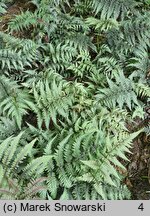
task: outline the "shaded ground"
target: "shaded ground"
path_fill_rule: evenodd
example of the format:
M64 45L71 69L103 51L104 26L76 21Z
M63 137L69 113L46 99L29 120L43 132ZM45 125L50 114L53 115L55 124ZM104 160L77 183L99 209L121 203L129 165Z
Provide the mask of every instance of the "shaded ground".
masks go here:
M127 176L125 182L129 188L132 194L132 199L135 200L146 200L150 199L150 137L147 137L144 133L138 137L134 142L133 144L132 155L129 155L130 162L126 165L127 171ZM11 5L8 8L7 13L1 17L0 18L0 31L5 31L7 28L7 23L16 15L22 13L20 12L29 9L31 9L31 5L28 4L24 1L16 1L16 3Z
M133 144L132 155L130 155L130 161L127 167L128 171L128 175L129 187L132 194L132 199L137 199L137 200L141 199L145 200L146 199L150 199L150 141L148 137L145 136L147 135L142 134L139 138L135 140Z
M7 28L7 23L16 15L20 14L22 10L23 11L27 10L31 8L31 4L28 3L24 0L19 0L21 1L17 0L19 1L15 1L15 3L13 3L7 4L8 8L7 9L7 13L6 13L2 16L0 18L0 31L5 31Z

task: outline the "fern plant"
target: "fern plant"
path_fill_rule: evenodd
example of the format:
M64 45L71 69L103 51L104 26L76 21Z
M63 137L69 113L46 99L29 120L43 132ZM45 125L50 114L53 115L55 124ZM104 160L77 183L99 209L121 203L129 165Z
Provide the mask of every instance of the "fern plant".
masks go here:
M137 117L145 121L145 111L149 103L150 92L149 71L149 49L150 45L149 38L149 5L141 1L131 0L126 1L118 0L90 0L64 0L34 0L30 2L28 10L22 12L11 19L5 32L0 32L0 169L0 198L19 199L82 199L130 199L131 194L124 180L127 174L126 165L129 161L128 156L132 151L132 142L142 133L149 133L149 124L132 131L129 126L136 123ZM7 1L1 1L0 6L0 13L4 13L5 5ZM32 3L34 7L30 8Z
M9 178L8 181L9 186L8 189L6 189L0 188L0 194L2 194L1 198L10 199L19 200L26 199L38 199L38 195L36 195L42 191L46 190L46 186L43 186L42 183L47 179L45 178L40 178L28 183L27 186L23 185L21 185L21 182L17 182L17 180L15 179L13 180Z
M32 140L28 145L27 142L25 146L20 145L20 147L18 146L23 133L21 132L20 134L15 137L10 136L10 137L1 142L0 149L0 184L1 188L0 191L0 195L4 194L8 195L8 198L19 199L23 198L25 199L30 198L40 191L40 190L47 189L41 185L40 184L47 179L43 177L37 178L38 174L36 174L37 169L39 169L44 173L45 166L48 162L51 156L50 157L46 156L41 157L34 159L33 158L33 145L35 144L36 140L36 139ZM30 175L34 173L34 174L36 176ZM15 181L18 181L18 185L17 187L17 182ZM25 160L26 158L29 158L25 161ZM33 181L30 180L33 179Z

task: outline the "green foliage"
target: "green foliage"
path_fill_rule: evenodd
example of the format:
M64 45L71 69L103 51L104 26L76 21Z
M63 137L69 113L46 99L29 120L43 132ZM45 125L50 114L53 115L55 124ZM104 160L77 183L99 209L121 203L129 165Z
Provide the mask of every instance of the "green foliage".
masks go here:
M38 51L38 45L36 45L33 41L25 39L19 39L6 34L1 32L0 35L0 36L2 43L2 48L0 51L0 63L1 69L5 69L12 70L12 69L17 70L23 70L24 67L27 66L31 67L31 62L36 61L37 58L40 58L40 54Z
M30 96L28 92L24 91L22 91L16 83L8 79L4 76L3 75L0 79L0 87L2 94L1 93L0 104L0 113L4 116L6 116L10 118L11 119L15 119L18 126L21 130L21 126L22 120L23 115L27 114L27 109L29 109L29 107L27 105L27 101L30 101Z
M6 13L6 6L2 1L0 4L0 14L2 14Z
M55 79L49 86L49 81L47 80L45 81L39 81L33 91L34 91L34 99L36 100L31 103L28 102L28 105L29 103L31 109L37 114L38 122L38 126L41 127L43 119L48 130L49 127L50 121L50 118L56 125L57 117L57 113L65 118L67 118L68 109L72 104L72 96L68 90L63 87L63 83L56 84Z
M84 0L65 1L59 0L34 0L30 2L35 5L35 10L23 11L11 19L5 32L0 32L0 135L0 197L11 199L29 199L33 198L48 199L130 199L130 192L124 182L125 175L121 174L126 170L125 165L128 161L128 156L132 151L132 142L141 132L149 134L149 127L141 128L137 131L131 132L127 126L132 124L137 117L145 120L145 108L149 103L150 92L149 79L149 49L150 45L149 38L150 34L148 4L144 4L140 1L130 0L126 1ZM0 13L4 12L6 0L0 3Z
M2 195L3 193L2 198L5 197L5 199L21 200L24 199L37 199L38 197L38 193L39 193L46 190L46 187L43 185L41 184L47 179L45 178L41 178L37 179L28 183L27 185L21 185L21 183L16 180L18 179L11 180L13 179L8 179L8 189L6 189L0 188L0 192Z
M92 6L95 13L100 13L101 17L106 17L107 19L111 17L114 17L116 19L119 17L121 17L121 19L125 19L123 18L129 14L127 13L135 13L136 11L135 7L139 4L136 1L132 0L125 1L119 0L109 0L107 1L103 0L97 1L99 0L93 0L92 2Z
M138 96L145 97L149 97L150 95L150 87L145 85L141 83L134 83L131 79L127 78L126 79L121 71L120 70L120 75L115 77L116 79L114 83L111 79L107 78L108 86L110 87L106 88L105 88L98 90L103 93L102 94L98 92L99 93L95 96L99 99L97 100L104 100L105 105L109 107L116 107L116 102L120 108L123 108L125 103L130 110L135 106L133 105L139 105L138 102ZM133 107L130 106L132 105Z
M0 193L9 195L9 197L15 199L19 199L23 198L26 199L30 198L41 190L46 189L39 185L38 184L46 180L46 178L35 178L38 176L37 169L42 172L44 172L46 164L47 164L51 157L52 156L47 156L39 157L35 159L32 157L34 156L33 151L33 146L35 143L37 139L32 140L32 141L24 146L18 144L21 143L21 138L23 134L22 131L18 136L14 137L11 136L6 139L1 143L0 148L0 181L0 185L2 188L0 189ZM30 179L35 179L37 180L32 181L32 183ZM4 186L7 189L3 189ZM27 159L26 161L25 163L25 159ZM17 184L18 181L18 186Z

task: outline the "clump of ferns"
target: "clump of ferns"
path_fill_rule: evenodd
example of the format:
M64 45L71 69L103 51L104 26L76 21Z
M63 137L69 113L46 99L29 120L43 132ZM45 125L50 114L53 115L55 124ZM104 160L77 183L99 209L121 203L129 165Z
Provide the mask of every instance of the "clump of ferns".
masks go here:
M47 179L48 178L41 177L34 180L33 180L28 183L27 182L25 183L21 180L18 181L18 179L13 179L7 178L7 187L3 188L0 188L0 195L1 199L9 199L20 200L35 199L39 199L39 195L38 194L42 191L46 191L47 189L46 185L44 184L43 184Z

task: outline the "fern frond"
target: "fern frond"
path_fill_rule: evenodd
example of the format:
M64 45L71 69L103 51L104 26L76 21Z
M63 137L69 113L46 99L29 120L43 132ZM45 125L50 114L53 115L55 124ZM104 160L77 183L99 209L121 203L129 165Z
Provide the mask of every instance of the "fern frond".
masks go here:
M55 124L57 124L56 117L58 114L66 118L67 111L71 105L72 103L72 94L68 93L66 87L61 81L58 85L54 80L50 85L47 79L45 82L38 82L40 83L36 85L40 87L35 87L34 89L34 93L35 103L31 102L29 103L28 101L28 104L33 111L37 114L38 118L38 125L40 129L43 120L44 120L46 127L49 128L50 120L51 118Z
M108 18L112 17L116 19L119 17L121 17L123 19L125 15L126 15L130 12L132 13L136 13L136 9L134 8L139 4L136 1L132 0L125 1L119 0L107 0L109 1L101 0L93 0L92 2L92 6L95 13L100 13L102 18Z
M135 104L138 105L137 95L135 94L134 89L134 82L133 82L129 79L124 77L123 74L121 75L116 77L116 81L115 83L111 80L108 77L107 79L109 86L109 88L101 89L100 92L103 92L103 96L96 96L102 99L103 98L105 105L106 103L108 107L115 107L117 103L121 109L125 103L129 108L131 111L131 104Z
M1 2L0 5L0 14L5 14L6 13L6 9L7 7L5 3Z
M108 30L112 28L118 28L118 22L114 19L109 19L111 18L107 19L98 19L93 17L89 17L86 19L86 23L90 26L95 28L95 31L96 29L99 33L101 31L102 33L102 31L106 32Z
M29 108L27 104L28 101L30 101L30 96L27 92L23 91L15 91L14 89L14 93L7 98L2 100L1 101L0 107L0 111L5 115L11 118L12 120L13 118L15 119L17 124L19 128L21 128L22 120L23 115L27 114L27 111Z
M50 155L46 155L48 156L42 156L32 160L24 169L24 173L23 176L30 176L34 175L38 177L40 174L44 172L45 169L46 171L47 163L48 165L50 159L54 157Z

